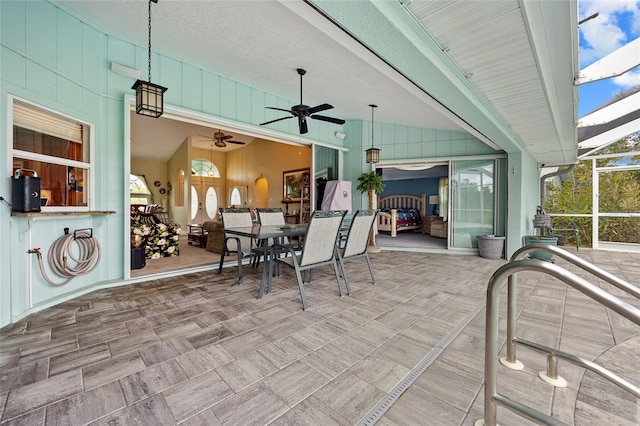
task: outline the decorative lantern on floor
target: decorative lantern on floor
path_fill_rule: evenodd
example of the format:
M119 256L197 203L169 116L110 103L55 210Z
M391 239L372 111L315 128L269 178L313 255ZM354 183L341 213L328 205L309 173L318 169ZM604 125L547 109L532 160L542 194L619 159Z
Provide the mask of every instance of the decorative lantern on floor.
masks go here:
M156 118L160 117L163 113L163 94L168 89L159 85L151 83L151 2L157 3L158 0L149 0L148 13L148 82L141 80L137 80L132 87L136 92L136 113Z

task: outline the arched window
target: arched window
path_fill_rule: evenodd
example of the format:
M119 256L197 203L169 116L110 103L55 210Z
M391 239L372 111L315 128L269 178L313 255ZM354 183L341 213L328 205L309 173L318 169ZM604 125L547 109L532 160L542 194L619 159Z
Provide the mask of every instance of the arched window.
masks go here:
M134 175L136 174L130 174L130 204L151 204L152 194L147 184L144 176Z
M216 178L220 178L220 173L218 169L210 160L204 159L193 159L192 161L191 174L195 176L200 176Z
M240 206L243 204L242 201L240 192L238 188L234 187L232 190L230 200L231 205Z

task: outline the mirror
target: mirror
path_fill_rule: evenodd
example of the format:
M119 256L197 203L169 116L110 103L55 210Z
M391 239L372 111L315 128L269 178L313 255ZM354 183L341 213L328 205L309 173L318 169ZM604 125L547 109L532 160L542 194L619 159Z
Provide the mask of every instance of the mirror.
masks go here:
M242 206L246 205L247 201L248 190L248 186L235 186L231 188L230 197L230 205L235 206Z

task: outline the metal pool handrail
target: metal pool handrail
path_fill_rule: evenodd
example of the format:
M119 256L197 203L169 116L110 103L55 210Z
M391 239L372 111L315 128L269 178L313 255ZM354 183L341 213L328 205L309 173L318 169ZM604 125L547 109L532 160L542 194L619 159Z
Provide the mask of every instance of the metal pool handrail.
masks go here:
M531 251L547 251L564 258L601 278L634 294L634 287L628 283L555 246L537 245L529 245L517 251L510 262L498 269L489 280L486 299L485 371L484 419L477 421L476 425L496 426L497 403L522 416L534 421L554 425L563 423L537 410L512 400L505 396L497 393L498 339L498 322L499 294L508 278L507 348L512 347L512 358L506 361L515 363L515 343L522 344L531 348L548 354L547 376L558 378L556 356L595 372L640 398L640 388L630 383L606 369L592 362L561 351L521 339L515 338L515 326L516 288L515 273L522 271L531 271L544 273L552 276L567 284L640 326L640 310L606 291L571 272L552 263L534 259L516 260Z

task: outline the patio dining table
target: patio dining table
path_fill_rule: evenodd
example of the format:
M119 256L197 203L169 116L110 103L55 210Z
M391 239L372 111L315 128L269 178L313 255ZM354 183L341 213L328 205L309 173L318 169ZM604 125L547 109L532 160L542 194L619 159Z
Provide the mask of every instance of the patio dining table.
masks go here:
M259 249L262 249L263 260L263 266L260 290L258 298L262 298L264 286L267 281L267 276L269 269L269 264L270 260L269 253L270 247L268 243L269 239L276 241L283 239L283 238L302 237L306 234L308 224L302 224L272 225L261 225L257 224L251 227L243 227L223 228L224 233L239 236L252 238L260 241Z

